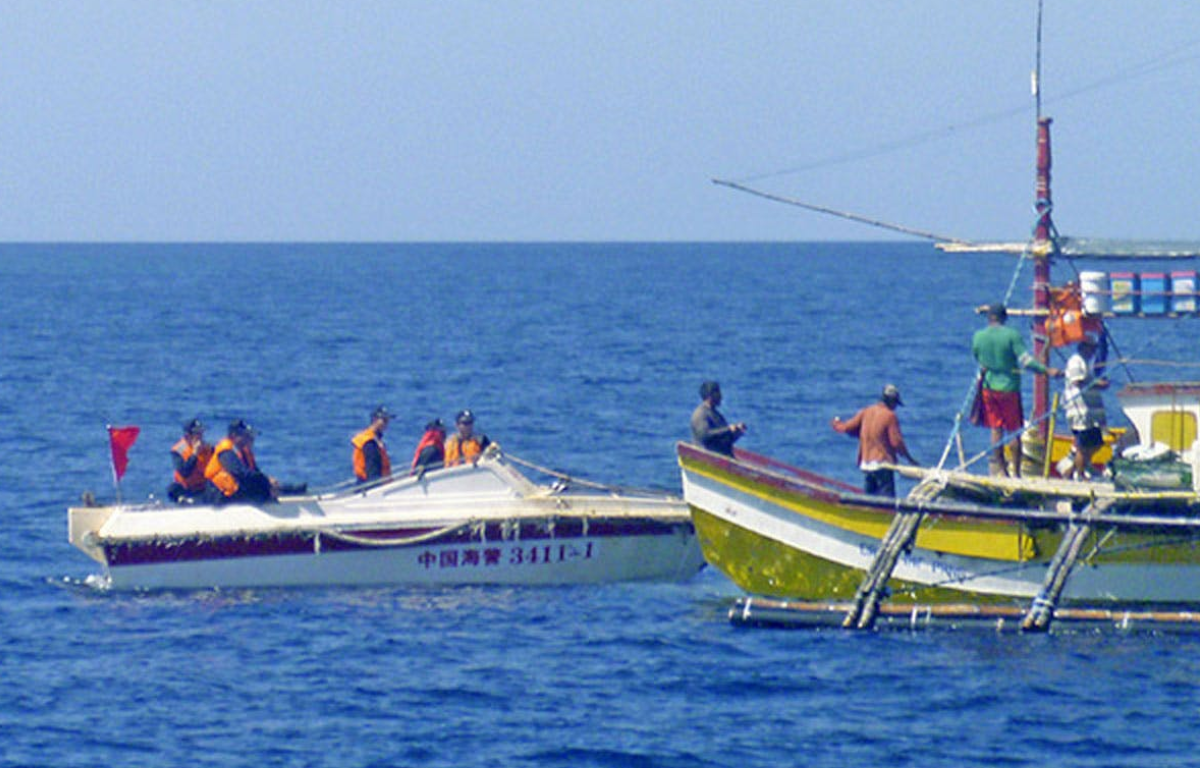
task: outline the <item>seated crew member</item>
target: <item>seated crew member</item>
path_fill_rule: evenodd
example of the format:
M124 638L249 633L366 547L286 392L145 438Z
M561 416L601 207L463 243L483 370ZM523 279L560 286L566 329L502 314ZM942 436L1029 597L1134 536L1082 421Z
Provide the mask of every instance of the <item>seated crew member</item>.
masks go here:
M240 419L230 424L225 438L216 445L205 471L205 476L209 483L208 496L214 504L222 504L240 501L251 502L262 502L274 500L278 493L277 484L258 469L253 450L255 430Z
M438 468L445 462L445 448L444 444L446 437L445 427L440 419L435 419L425 425L425 431L414 452L412 463L413 474L419 474L428 469Z
M379 406L372 412L370 425L351 440L353 447L353 467L356 479L361 484L391 477L391 462L382 436L393 416L384 406Z
M168 498L177 503L188 503L203 496L207 487L205 471L213 452L213 447L203 441L204 426L199 419L193 418L183 424L183 435L170 450L174 469L173 478L167 489Z
M446 439L444 446L445 450L444 462L447 467L461 464L465 461L474 464L491 443L487 436L482 434L475 434L473 430L474 416L470 410L463 410L456 415L456 426L457 432Z

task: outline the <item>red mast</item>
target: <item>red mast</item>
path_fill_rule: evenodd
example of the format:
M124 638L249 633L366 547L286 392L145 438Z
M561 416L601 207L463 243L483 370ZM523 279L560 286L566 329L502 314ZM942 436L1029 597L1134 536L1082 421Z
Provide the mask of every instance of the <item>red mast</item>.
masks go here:
M1044 364L1048 361L1046 322L1050 304L1049 297L1051 255L1053 251L1052 235L1051 162L1050 118L1038 116L1037 125L1037 168L1035 209L1038 215L1032 251L1034 260L1033 305L1034 309L1033 334L1034 356ZM1034 375L1034 405L1032 417L1038 426L1038 434L1045 438L1048 426L1043 418L1049 412L1049 379L1043 375Z

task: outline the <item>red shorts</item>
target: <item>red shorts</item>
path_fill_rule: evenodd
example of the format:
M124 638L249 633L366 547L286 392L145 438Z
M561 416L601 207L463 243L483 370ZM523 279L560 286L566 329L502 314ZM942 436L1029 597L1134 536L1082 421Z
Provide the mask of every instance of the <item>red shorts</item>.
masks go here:
M984 423L987 427L1004 429L1006 431L1013 431L1020 430L1023 426L1023 410L1019 391L1015 392L1002 392L990 390L985 387L982 391L983 399Z

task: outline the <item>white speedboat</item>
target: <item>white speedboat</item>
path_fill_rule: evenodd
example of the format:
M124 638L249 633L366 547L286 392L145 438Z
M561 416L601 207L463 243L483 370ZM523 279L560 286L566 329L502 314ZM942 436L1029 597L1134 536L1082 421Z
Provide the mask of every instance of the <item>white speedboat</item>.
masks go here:
M684 580L695 574L704 564L685 502L664 493L602 486L562 476L550 486L535 483L513 465L519 461L494 450L479 462L322 494L281 498L277 503L214 506L153 504L75 507L69 510L69 541L104 566L104 585L116 589L180 589L334 585L569 584L643 580Z

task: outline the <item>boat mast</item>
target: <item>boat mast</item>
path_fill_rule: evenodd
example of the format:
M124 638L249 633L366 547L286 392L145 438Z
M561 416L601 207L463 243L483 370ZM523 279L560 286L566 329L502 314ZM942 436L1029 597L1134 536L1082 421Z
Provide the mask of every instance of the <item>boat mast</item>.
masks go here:
M1038 1L1036 66L1033 76L1033 88L1037 112L1037 138L1035 206L1037 221L1034 231L1032 253L1034 264L1033 301L1034 313L1032 334L1035 357L1044 364L1048 361L1048 341L1046 331L1046 321L1049 309L1050 265L1054 248L1052 239L1053 235L1051 185L1051 143L1050 132L1051 118L1042 116L1040 92L1041 68L1042 0ZM1034 404L1032 416L1041 437L1046 437L1047 424L1044 418L1049 409L1049 380L1046 375L1034 375Z

